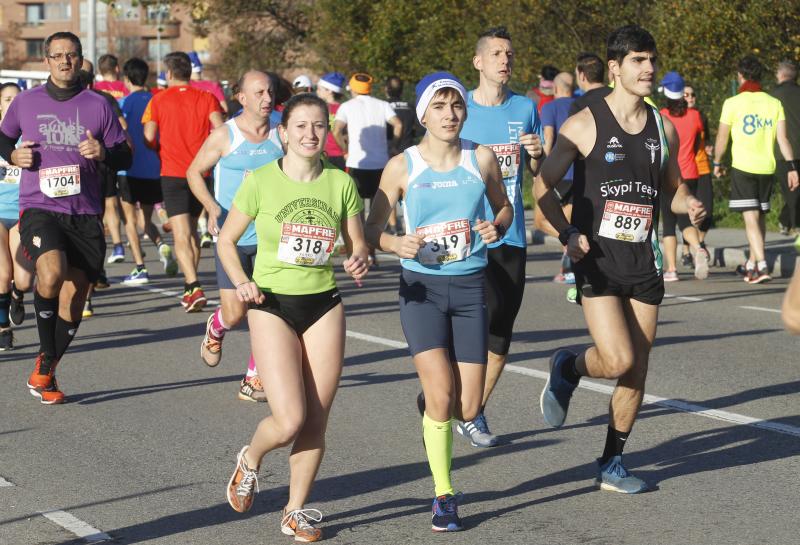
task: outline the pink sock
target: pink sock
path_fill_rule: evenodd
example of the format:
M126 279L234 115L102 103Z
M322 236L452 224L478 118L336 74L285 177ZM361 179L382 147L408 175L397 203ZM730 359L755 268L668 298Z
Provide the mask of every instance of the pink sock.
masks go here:
M257 376L257 371L254 358L252 354L251 354L249 359L248 366L247 375L246 373L247 378L250 378L254 376Z
M210 331L213 336L220 340L224 337L225 333L229 330L225 325L222 319L222 310L220 306L214 312L212 321Z

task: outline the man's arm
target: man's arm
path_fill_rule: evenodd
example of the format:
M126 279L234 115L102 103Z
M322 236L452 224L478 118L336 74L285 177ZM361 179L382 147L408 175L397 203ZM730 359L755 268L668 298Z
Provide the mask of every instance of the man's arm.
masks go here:
M218 220L222 212L220 205L208 189L202 174L214 167L229 148L228 127L222 126L212 131L193 160L186 173L189 187L194 196L199 200L208 213L208 231L213 235L219 235Z
M158 150L159 146L158 139L157 141L158 126L155 121L149 121L144 124L143 129L143 134L145 142L147 146L154 150Z
M388 124L392 126L393 132L393 138L396 142L402 137L403 124L399 117L395 115L388 120Z
M790 191L796 190L800 184L798 178L797 161L795 161L794 152L788 138L785 120L779 120L777 126L777 142L784 160L790 163L790 169L788 175L788 186Z
M543 147L545 155L549 155L552 150L555 133L555 127L550 125L545 125L543 130L544 138L544 143Z
M346 130L347 124L342 121L337 119L334 123L333 132L333 137L337 144L343 151L347 156L348 150L348 138Z
M731 126L725 123L720 122L717 132L717 135L714 147L714 151L713 168L715 177L719 178L723 173L721 162L724 155L727 149Z
M213 111L209 116L209 120L214 130L224 124L224 119L223 114L219 111Z

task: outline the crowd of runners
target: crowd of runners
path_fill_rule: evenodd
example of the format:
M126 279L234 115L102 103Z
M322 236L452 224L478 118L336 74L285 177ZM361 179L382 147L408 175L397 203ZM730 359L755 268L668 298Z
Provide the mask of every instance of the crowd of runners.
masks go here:
M153 242L166 276L183 275L182 310L197 313L208 303L197 273L202 248L213 245L220 304L207 319L199 350L206 365L219 365L226 333L247 319L252 351L237 395L247 401L269 401L269 415L257 423L250 442L240 449L225 493L232 509L246 513L254 502L261 459L273 449L290 446L289 496L280 523L281 532L306 543L322 539L321 512L306 506L325 448L325 434L345 355L344 307L334 276L333 256L343 254L343 268L359 285L378 263L377 249L400 258L399 299L401 325L420 381L419 407L424 445L433 480L432 530L443 533L462 529L451 471L453 428L476 448L498 445L484 412L504 368L525 286L526 236L522 181L527 170L534 179L536 226L560 239L565 251L556 281L573 285L567 298L581 305L593 345L578 353L559 349L550 359L550 377L539 398L543 419L553 428L564 425L573 393L583 376L617 381L609 408L607 437L596 463L596 486L609 492L640 493L649 485L626 469L621 456L642 402L665 282L678 280L678 229L684 245L681 261L703 280L711 260L704 241L712 222L712 176L723 176L725 152L731 140L731 209L742 213L750 252L740 271L748 285L770 280L764 249L765 225L776 171L787 204L781 224L800 239L797 195L800 139L800 94L795 63L781 62L774 97L761 90L762 64L748 55L737 66L739 93L725 102L712 146L708 118L696 109L696 90L676 71L657 79L657 46L648 31L630 24L609 35L604 60L594 53L580 53L573 71L545 67L538 88L527 97L510 91L515 56L512 39L504 27L491 28L478 37L471 57L480 82L469 91L455 74L432 71L416 84L414 105L403 101L403 82L397 77L386 80L386 101L375 97L371 75L328 72L315 82L302 75L290 85L275 74L252 70L241 75L227 98L218 83L204 80L198 55L175 52L166 55L158 89L147 88L151 75L146 61L132 57L121 66L111 54L99 58L100 83L75 34L59 31L44 42L47 83L23 92L15 83L0 86L0 348L13 349L12 328L25 320L24 295L31 294L40 348L26 387L45 405L66 401L55 374L83 318L92 317L91 292L108 287L104 264L125 261L122 223L135 267L122 284L148 284L142 238ZM784 301L785 320L790 329L800 330L800 277L796 274ZM661 91L666 105L660 111L651 98Z

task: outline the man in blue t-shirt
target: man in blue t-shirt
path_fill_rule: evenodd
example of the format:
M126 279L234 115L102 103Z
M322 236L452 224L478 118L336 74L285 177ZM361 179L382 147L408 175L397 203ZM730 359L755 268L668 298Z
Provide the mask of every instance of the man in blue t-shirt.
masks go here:
M484 408L503 370L510 345L514 321L521 305L525 280L526 248L527 243L522 195L522 181L525 167L535 175L544 159L541 126L534 102L526 97L515 94L508 87L514 60L514 52L509 34L503 26L488 30L479 36L473 61L480 78L478 87L468 93L467 106L468 115L461 134L462 138L486 145L494 150L499 161L508 197L514 208L514 220L502 240L489 246L487 272L487 303L489 315L489 351L482 407ZM490 433L482 410L473 421L458 423L458 432L470 439L472 446L487 447L498 445L498 439ZM486 205L487 219L492 220L491 206Z
M145 266L138 232L137 203L139 203L144 219L144 232L156 245L165 273L170 276L176 275L178 268L170 247L164 243L158 230L151 220L154 205L163 201L160 183L160 161L157 153L145 144L141 119L144 111L153 95L145 87L149 69L147 63L141 59L132 58L123 65L124 82L130 93L119 102L128 126L128 133L133 145L133 163L129 169L119 173L118 184L125 220L126 233L136 265L132 272L122 282L126 284L144 284L149 282L148 272Z

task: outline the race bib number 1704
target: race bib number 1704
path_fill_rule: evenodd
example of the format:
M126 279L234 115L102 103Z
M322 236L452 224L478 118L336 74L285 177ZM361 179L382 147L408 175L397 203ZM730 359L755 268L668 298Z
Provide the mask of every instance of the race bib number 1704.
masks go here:
M57 198L76 195L80 194L81 190L80 179L80 169L79 165L67 165L57 167L43 168L39 170L40 188L41 192L51 198Z

